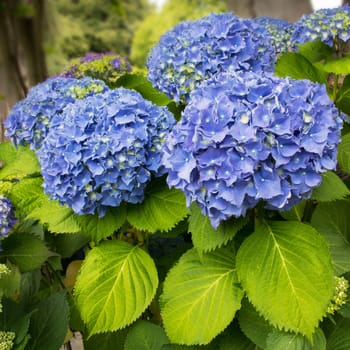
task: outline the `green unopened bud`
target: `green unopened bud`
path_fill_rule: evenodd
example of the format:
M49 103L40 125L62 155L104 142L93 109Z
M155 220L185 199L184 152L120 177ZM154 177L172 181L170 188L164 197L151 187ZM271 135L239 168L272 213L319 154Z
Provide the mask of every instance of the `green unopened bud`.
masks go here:
M341 306L345 304L347 299L347 291L349 287L349 282L343 277L335 277L335 283L336 285L334 294L333 299L332 299L327 311L329 314L333 314L341 308Z
M6 276L10 274L11 272L11 271L8 267L8 266L4 264L0 264L0 279L2 276Z
M15 337L15 333L13 332L4 331L0 331L0 350L11 350L13 346Z

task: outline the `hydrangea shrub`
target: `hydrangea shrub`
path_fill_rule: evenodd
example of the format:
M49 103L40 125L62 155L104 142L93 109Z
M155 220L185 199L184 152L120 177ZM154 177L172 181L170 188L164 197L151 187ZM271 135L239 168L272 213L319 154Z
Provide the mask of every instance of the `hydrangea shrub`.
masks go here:
M150 53L147 64L148 70L148 77L155 87L177 102L187 102L191 91L201 82L219 72L242 71L274 71L275 53L271 42L271 38L264 26L253 20L241 18L228 13L223 14L212 14L199 20L182 22L163 35L158 44L154 46Z
M29 92L27 97L15 104L4 122L6 130L6 136L10 138L17 145L22 145L29 144L32 149L39 149L48 132L52 118L57 115L60 115L65 107L76 100L91 95L105 91L107 87L103 81L94 79L87 77L83 79L53 77L33 87Z
M163 36L152 52L148 64L150 82L143 76L124 71L103 54L87 54L80 65L92 68L87 74L101 74L102 81L87 77L54 77L33 88L28 96L12 109L5 124L11 142L0 143L0 342L6 348L29 350L57 350L74 332L81 332L85 349L184 349L199 346L203 350L244 349L301 349L334 350L350 348L348 291L350 275L349 213L350 145L349 121L350 79L346 12L346 7L307 15L316 25L316 38L304 24L306 16L295 24L269 18L245 19L229 14L213 14L197 21L181 23ZM292 47L289 34L302 28L301 35L305 40ZM111 83L114 71L121 76Z
M102 217L108 207L117 207L124 201L132 203L137 203L143 200L145 187L150 181L152 175L157 176L162 175L161 156L161 151L165 136L175 122L173 115L164 107L159 107L144 99L138 92L120 88L87 97L67 106L63 114L52 118L50 129L41 149L37 152L41 166L45 191L52 198L73 208L74 212L81 214L93 214L97 211Z

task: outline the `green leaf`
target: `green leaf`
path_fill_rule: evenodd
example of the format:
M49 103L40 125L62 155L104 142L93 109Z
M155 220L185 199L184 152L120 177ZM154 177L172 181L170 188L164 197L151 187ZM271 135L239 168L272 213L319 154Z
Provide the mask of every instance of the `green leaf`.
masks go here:
M123 205L116 208L111 209L107 211L105 216L101 218L96 214L94 215L89 215L77 216L75 219L80 227L82 232L89 236L91 240L97 242L110 236L117 230L122 226L126 219L126 207Z
M111 350L124 349L125 340L129 329L125 328L116 332L111 332L100 334L96 334L92 336L88 339L84 339L84 350Z
M125 74L119 78L116 84L117 86L121 86L138 91L144 98L160 106L164 106L168 105L171 101L165 94L154 88L150 81L144 76L139 74Z
M320 203L316 208L313 214L311 222L314 227L323 235L328 243L330 251L334 264L335 274L340 275L350 270L350 220L349 216L350 208L350 200L342 200L330 203Z
M200 208L197 205L193 204L191 206L191 215L189 219L189 232L191 232L193 244L197 249L199 253L213 250L224 245L229 241L234 238L235 234L248 222L248 218L231 219L220 224L216 231L212 226L208 217L201 214Z
M308 79L312 81L312 82L325 83L327 82L327 74L317 68L305 57L299 53L293 53L289 52L284 54L280 56L276 64L275 74L280 77L286 77L288 76L294 79Z
M169 343L168 339L163 329L159 326L150 322L140 320L135 323L131 328L126 338L124 350L161 350L163 345Z
M158 186L154 186L146 193L144 201L140 204L130 205L128 208L127 219L131 225L138 229L151 232L162 231L168 231L173 228L190 213L186 207L185 195L180 190L174 189L170 189L165 185L163 184Z
M40 173L40 166L37 158L33 150L31 150L27 147L19 146L16 152L15 146L8 144L10 143L6 143L1 145L0 150L0 160L4 161L5 165L0 170L0 180L3 180L7 178L16 177L20 178L26 176Z
M168 337L172 342L189 345L198 344L207 344L216 336L225 329L232 320L236 312L240 307L243 292L237 284L237 278L234 257L229 250L222 248L203 255L201 259L196 249L192 249L186 252L169 272L165 280L160 302L163 320Z
M305 200L293 206L290 210L286 211L280 211L279 214L285 219L291 221L300 221L300 223L303 219L305 209L306 205L306 201Z
M265 349L267 345L267 335L274 330L274 327L265 319L260 315L258 313L251 303L250 303L245 299L239 312L238 320L242 331L250 340L263 349Z
M8 258L16 264L22 272L33 270L40 267L47 259L48 257L53 255L46 246L44 242L39 238L35 236L29 234L19 233L15 233L10 235L2 241L2 246L3 250L0 255Z
M344 135L341 142L338 147L338 162L340 167L342 171L347 172L345 173L350 174L350 133L345 135Z
M118 330L128 325L137 319L151 302L155 294L158 284L157 270L151 257L143 250L137 246L132 246L125 242L121 241L106 241L91 250L88 254L83 264L75 286L75 294L77 306L81 314L82 319L86 323L91 335L98 333Z
M328 335L327 342L327 350L346 350L350 349L350 331L349 333L350 325L350 319L343 319L338 321L335 328L332 333Z
M69 258L91 240L88 235L77 233L73 234L63 234L55 235L49 234L44 237L54 249L62 258Z
M333 48L324 43L319 39L314 41L309 41L304 44L300 45L299 46L298 52L306 58L311 62L313 63L325 60L332 56L333 52Z
M324 202L333 201L338 199L342 199L350 194L349 190L342 180L332 171L328 171L322 175L322 182L320 186L315 189L312 194L312 199L316 200L320 202Z
M261 315L273 325L278 328L303 334L310 338L321 319L325 314L329 303L333 295L334 283L333 268L328 246L320 234L311 226L297 222L281 222L275 221L259 225L254 233L245 240L238 250L237 259L237 269L239 277L249 299Z
M1 295L5 295L7 297L15 299L18 295L20 287L21 279L21 275L16 265L8 266L10 270L10 274L0 274L0 287ZM1 301L1 296L0 299Z
M25 179L13 185L11 192L9 197L16 208L18 210L26 215L30 214L34 209L41 207L42 204L47 201L47 198L43 191L41 178L28 178L30 179Z
M280 331L276 330L270 333L267 338L267 345L266 350L326 350L326 339L321 329L317 328L315 333L313 337L313 346L308 339L300 334L290 333Z
M329 73L333 73L341 75L345 75L350 74L350 56L348 53L347 55L343 57L337 58L330 57L324 62L315 63L316 67L323 70L324 71Z
M67 304L65 293L61 292L50 295L48 298L41 301L37 306L37 310L32 316L29 329L31 337L28 346L28 350L58 350L63 343L68 329L69 311L68 302Z
M342 111L348 114L349 116L350 112L350 75L347 75L344 79L344 80L341 87L337 93L337 95L335 101L336 106Z
M214 350L226 350L258 350L261 349L257 347L257 345L252 342L242 333L238 327L232 328L234 327L228 327L230 328L226 329L224 333L218 337L219 343L219 347Z
M47 225L48 231L55 233L76 233L81 232L81 227L79 226L77 221L79 217L78 215L74 213L72 209L62 205L58 202L54 200L48 200L47 198L41 202L39 207L33 209L28 218L33 219L39 220L42 225Z

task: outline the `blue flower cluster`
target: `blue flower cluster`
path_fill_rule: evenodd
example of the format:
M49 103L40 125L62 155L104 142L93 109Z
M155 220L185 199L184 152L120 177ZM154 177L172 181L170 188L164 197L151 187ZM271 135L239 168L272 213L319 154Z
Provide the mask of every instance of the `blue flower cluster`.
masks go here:
M20 145L29 144L32 149L38 149L47 135L51 120L55 116L61 114L63 110L68 104L73 103L76 99L80 99L93 94L105 91L107 87L103 81L90 78L79 79L56 77L47 80L33 87L29 92L27 97L15 104L4 123L7 137L11 138L16 145Z
M190 92L202 81L209 78L213 75L220 72L247 71L273 71L275 63L275 54L269 34L264 27L254 20L244 19L229 13L212 14L199 20L182 22L162 36L158 44L152 48L147 64L148 70L148 77L155 87L177 102L187 102Z
M165 137L175 123L173 115L164 107L157 106L146 100L137 92L121 88L87 97L67 106L63 114L52 119L50 130L39 151L37 151L44 180L44 191L54 199L69 206L78 214L92 214L96 212L102 217L105 213L107 208L119 206L122 201L133 203L141 202L144 197L144 190L152 175L157 176L164 174L161 162L162 149Z
M125 57L118 55L114 52L98 53L92 52L88 52L84 57L72 61L70 66L61 76L65 77L76 78L81 78L88 76L105 81L108 84L112 84L116 82L120 76L131 71L132 68L129 62Z
M332 101L328 97L325 86L308 81L277 78L271 74L263 75L250 72L235 74L220 74L205 82L191 94L190 100L183 113L182 120L175 126L165 142L163 163L168 171L167 181L169 186L181 189L185 193L188 205L195 200L201 208L204 215L208 215L213 226L217 227L221 221L233 216L237 217L246 215L247 209L254 207L258 202L264 201L268 209L287 210L301 200L310 196L313 188L320 184L322 172L335 168L336 164L337 144L339 143L342 120Z
M14 210L12 204L9 199L0 195L0 237L4 237L7 236L10 231L17 222L17 220L14 214Z
M287 21L280 19L268 17L258 17L254 19L254 20L266 28L271 37L273 47L274 45L275 53L278 54L288 52L291 46L291 42L290 38L293 25Z
M344 5L343 7L326 9L321 9L310 14L302 16L293 26L293 31L291 36L291 40L294 45L301 44L319 39L329 46L333 46L335 38L338 38L345 42L350 38L350 5Z

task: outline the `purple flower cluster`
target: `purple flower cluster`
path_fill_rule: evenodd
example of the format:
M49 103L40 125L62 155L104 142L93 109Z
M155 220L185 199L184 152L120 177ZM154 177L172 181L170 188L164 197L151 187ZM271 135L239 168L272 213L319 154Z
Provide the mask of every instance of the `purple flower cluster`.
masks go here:
M254 19L254 20L266 28L271 37L272 43L276 54L280 54L283 53L288 52L291 46L291 42L290 38L293 25L287 21L280 19L268 17L258 17Z
M193 200L201 207L203 214L208 215L213 226L217 227L221 221L233 216L244 216L249 208L253 208L258 202L264 201L268 209L287 210L298 202L310 196L313 189L321 183L321 172L336 168L337 146L340 140L342 120L332 101L328 97L325 86L305 80L282 79L269 74L263 75L250 72L236 74L220 74L205 82L191 94L190 100L183 113L182 120L175 126L165 142L163 163L168 171L167 181L169 186L181 189L185 193L188 206Z
M190 92L201 82L220 72L247 71L274 71L275 55L270 36L264 27L255 21L238 17L228 13L222 14L213 14L196 21L186 21L179 24L162 36L158 44L152 49L147 63L149 80L153 83L155 87L177 102L187 102Z
M14 214L14 210L11 203L9 199L0 195L0 237L4 237L7 236L10 231L17 222L17 220Z
M47 138L43 142L41 149L37 152L41 166L45 192L58 201L69 206L78 214L92 214L96 212L102 217L105 213L107 208L119 206L122 201L133 203L141 202L144 197L144 190L152 175L158 176L164 173L161 164L161 153L165 137L175 123L173 115L164 107L159 107L146 100L137 92L121 88L90 96L69 105L62 115L53 119Z
M320 40L329 46L333 46L335 38L338 38L345 42L350 38L350 5L344 5L343 7L326 9L321 9L310 14L302 16L293 26L293 31L291 36L291 40L294 45L301 44L309 41Z
M112 52L101 53L89 52L83 57L79 59L73 61L72 64L61 76L65 77L78 78L82 78L88 76L105 81L107 84L111 84L115 83L118 78L122 75L126 73L131 72L132 68L129 62L126 58L116 54Z
M10 138L17 145L29 144L32 149L38 149L47 135L51 121L54 116L60 115L66 106L77 100L93 94L105 91L107 87L103 81L95 80L91 78L78 79L57 77L47 80L33 87L29 92L27 97L15 104L4 123L6 131L6 136Z

